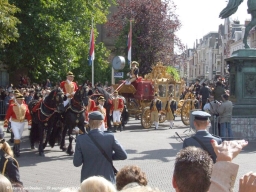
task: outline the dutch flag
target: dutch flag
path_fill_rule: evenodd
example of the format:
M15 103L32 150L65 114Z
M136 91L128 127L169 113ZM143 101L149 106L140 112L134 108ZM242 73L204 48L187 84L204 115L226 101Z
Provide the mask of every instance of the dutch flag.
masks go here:
M132 60L131 56L132 42L132 33L131 22L130 24L130 30L128 36L128 44L127 42L128 50L128 57L127 55L128 59L128 63L130 66L131 62L131 58Z
M94 36L93 27L91 30L90 40L90 44L89 57L89 66L91 66L93 61L94 61L95 57L94 46L95 45L94 40Z

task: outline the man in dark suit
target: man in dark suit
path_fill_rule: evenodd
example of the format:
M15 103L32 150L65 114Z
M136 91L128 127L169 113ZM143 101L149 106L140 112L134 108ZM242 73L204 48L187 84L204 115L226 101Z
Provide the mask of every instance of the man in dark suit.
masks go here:
M98 143L98 144L105 152L109 159L114 160L125 160L127 157L127 153L115 138L113 134L104 132L99 130L104 118L102 114L98 111L95 111L89 114L89 124L91 131L87 134L80 135L77 137L76 144L75 152L73 160L73 164L77 167L82 165L81 176L81 182L91 176L97 176L99 175L110 181L115 185L115 177L112 165L102 153L96 145L93 140Z
M208 121L208 117L210 117L210 114L202 111L195 111L191 114L195 117L194 121L194 125L197 131L195 135L191 137L184 140L183 144L183 148L185 148L189 146L193 146L198 147L208 152L211 157L212 158L214 163L216 162L216 155L213 148L211 144L211 140L214 139L219 145L222 141L222 140L212 135L207 131L207 127L209 123Z

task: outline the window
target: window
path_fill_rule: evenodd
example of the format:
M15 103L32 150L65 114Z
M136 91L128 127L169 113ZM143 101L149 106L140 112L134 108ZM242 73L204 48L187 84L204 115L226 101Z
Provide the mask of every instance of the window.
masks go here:
M159 97L166 97L166 86L164 85L160 85L158 86L159 92Z

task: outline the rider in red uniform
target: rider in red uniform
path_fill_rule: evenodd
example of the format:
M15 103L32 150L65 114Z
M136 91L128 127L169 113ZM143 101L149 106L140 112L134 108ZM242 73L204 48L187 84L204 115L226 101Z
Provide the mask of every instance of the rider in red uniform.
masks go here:
M65 106L69 103L71 99L74 95L78 88L77 84L74 81L73 83L74 77L74 76L72 72L68 72L67 75L67 80L60 83L60 87L61 87L64 93L67 97L67 99L68 100L64 101L64 106Z

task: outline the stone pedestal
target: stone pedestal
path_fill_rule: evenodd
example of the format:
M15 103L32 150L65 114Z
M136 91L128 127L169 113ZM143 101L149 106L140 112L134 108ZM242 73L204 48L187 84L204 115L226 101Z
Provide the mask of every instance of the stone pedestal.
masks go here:
M233 113L233 117L245 117L256 118L256 49L241 49L233 52L231 57L225 60L229 64L230 78L229 82L230 84L230 99L234 104Z
M241 49L233 52L231 57L225 60L229 64L230 80L229 79L230 87L230 99L234 104L233 113L233 117L231 123L232 131L233 129L234 138L241 139L251 140L251 141L256 139L256 49Z

